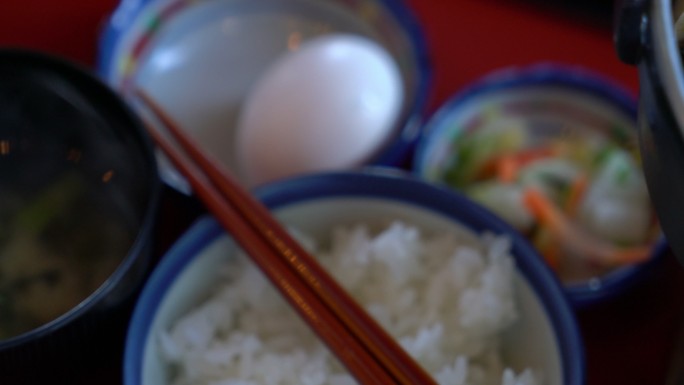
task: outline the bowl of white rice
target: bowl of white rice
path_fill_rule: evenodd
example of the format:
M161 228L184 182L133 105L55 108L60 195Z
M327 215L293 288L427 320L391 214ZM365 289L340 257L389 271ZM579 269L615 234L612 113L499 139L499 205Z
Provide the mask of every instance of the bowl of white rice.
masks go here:
M264 186L256 194L301 242L392 336L442 385L581 385L584 381L584 356L578 327L558 281L525 240L501 220L458 193L395 172L367 171L307 175ZM242 252L212 217L206 216L194 224L164 256L146 284L131 321L124 358L124 385L160 384L179 385L352 385L356 382Z

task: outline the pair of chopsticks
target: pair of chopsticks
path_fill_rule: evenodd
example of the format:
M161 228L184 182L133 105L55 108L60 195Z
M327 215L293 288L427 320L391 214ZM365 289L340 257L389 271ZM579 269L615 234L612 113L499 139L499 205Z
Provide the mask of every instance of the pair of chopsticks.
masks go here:
M253 197L224 170L197 146L156 102L142 90L137 90L136 94L144 107L168 130L176 143L160 132L148 120L146 124L150 135L179 171L186 177L194 192L218 221L252 259L276 288L361 384L376 385L390 384L399 385L436 385L435 381L362 309L316 261L307 251L303 249L272 216L266 207Z

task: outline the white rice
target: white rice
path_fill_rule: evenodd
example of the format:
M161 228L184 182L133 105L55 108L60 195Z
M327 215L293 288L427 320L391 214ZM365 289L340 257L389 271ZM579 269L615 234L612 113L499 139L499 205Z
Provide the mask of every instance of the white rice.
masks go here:
M479 238L453 234L426 235L410 225L395 222L378 233L372 233L366 225L358 225L335 229L329 243L317 246L307 239L302 240L338 280L441 385L540 385L539 375L527 369L518 374L503 364L499 351L500 334L518 318L513 295L514 262L509 254L510 242L506 237L488 234ZM351 385L356 383L249 260L242 255L230 260L224 268L225 281L208 300L176 322L171 329L159 335L161 349L176 371L173 385Z

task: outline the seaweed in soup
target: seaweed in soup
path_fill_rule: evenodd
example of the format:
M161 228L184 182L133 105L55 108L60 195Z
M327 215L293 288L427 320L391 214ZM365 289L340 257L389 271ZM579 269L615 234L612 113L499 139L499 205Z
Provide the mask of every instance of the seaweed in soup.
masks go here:
M43 325L61 316L94 292L116 268L132 244L134 235L122 216L121 212L96 184L89 183L84 175L73 169L66 169L38 193L14 190L0 184L0 230L3 234L0 238L0 339L6 339Z

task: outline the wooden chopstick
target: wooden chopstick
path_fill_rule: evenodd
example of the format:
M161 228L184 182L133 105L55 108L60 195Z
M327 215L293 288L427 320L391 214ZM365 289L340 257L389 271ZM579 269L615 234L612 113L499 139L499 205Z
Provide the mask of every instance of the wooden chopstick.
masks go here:
M434 381L346 292L289 234L272 216L269 211L201 150L154 100L142 90L136 90L136 94L146 107L172 135L186 155L148 122L147 127L154 140L189 182L198 196L226 229L310 326L338 357L357 380L363 384L435 385Z

